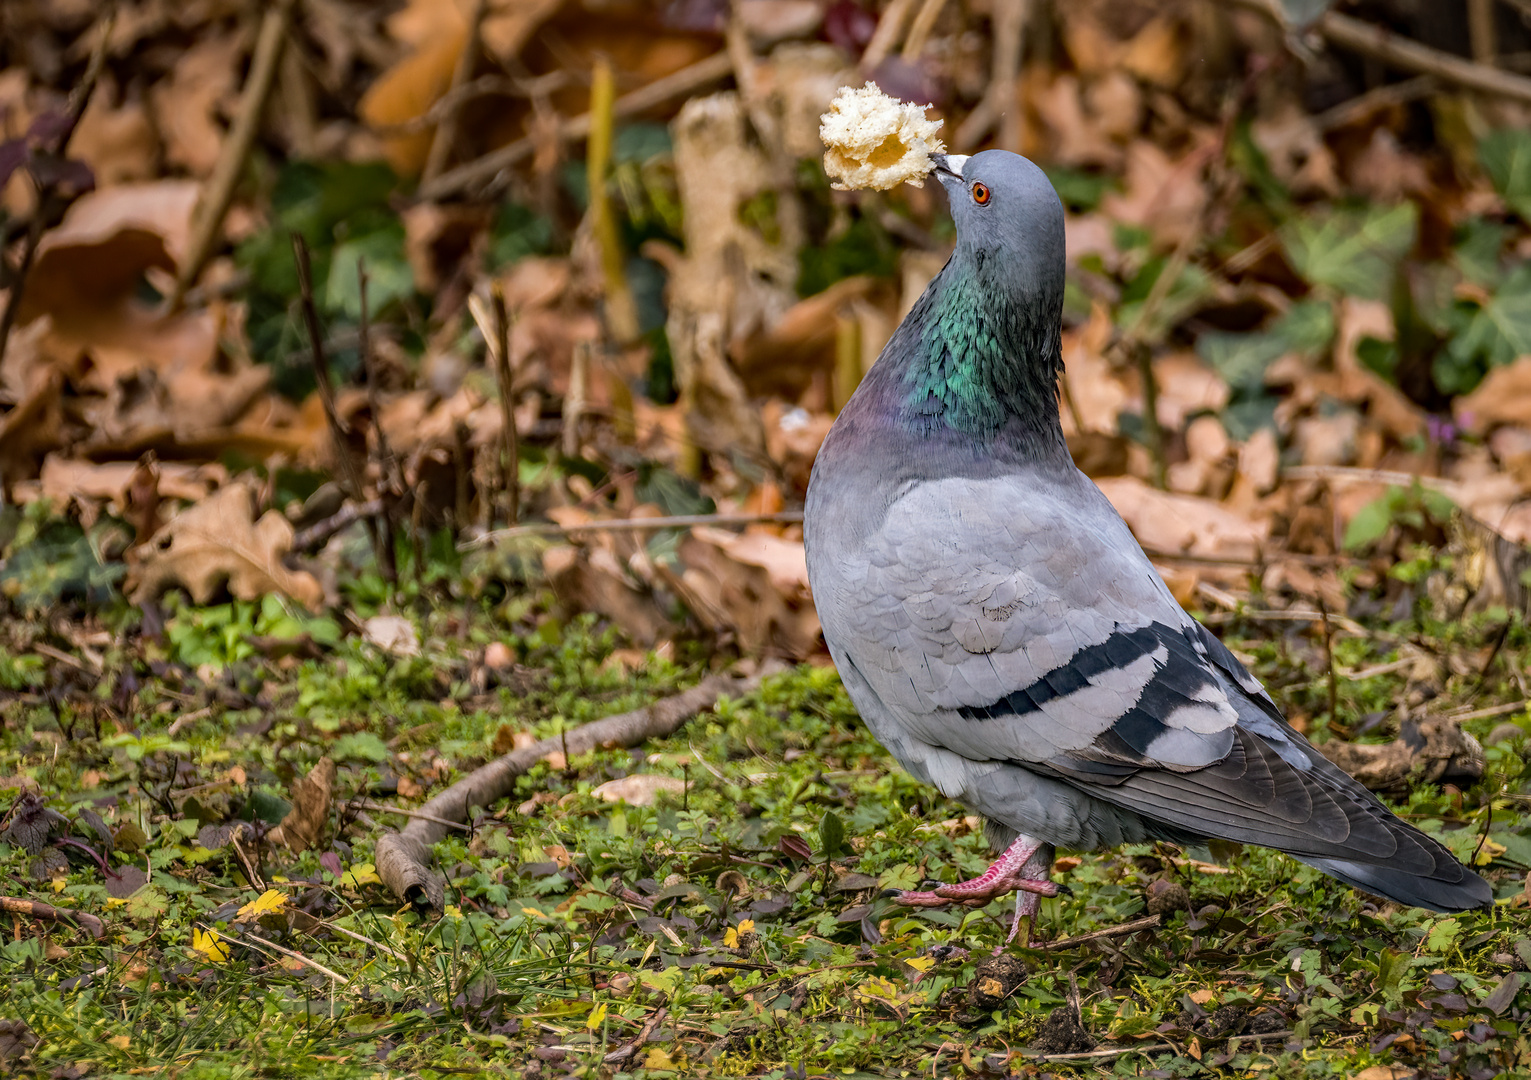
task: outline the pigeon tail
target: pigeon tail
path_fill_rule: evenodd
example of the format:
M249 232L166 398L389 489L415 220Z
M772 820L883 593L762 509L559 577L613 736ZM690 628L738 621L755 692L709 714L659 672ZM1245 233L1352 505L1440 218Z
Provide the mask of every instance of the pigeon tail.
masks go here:
M1348 885L1399 903L1441 912L1459 912L1492 906L1494 897L1490 884L1474 872L1462 867L1459 880L1451 881L1387 867L1339 860L1300 857L1299 860Z

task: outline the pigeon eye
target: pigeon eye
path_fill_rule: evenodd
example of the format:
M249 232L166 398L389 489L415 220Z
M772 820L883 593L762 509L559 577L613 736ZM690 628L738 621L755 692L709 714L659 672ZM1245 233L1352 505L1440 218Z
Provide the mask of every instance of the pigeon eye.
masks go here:
M975 182L971 189L972 198L978 205L985 205L990 201L991 195L990 189L983 182Z

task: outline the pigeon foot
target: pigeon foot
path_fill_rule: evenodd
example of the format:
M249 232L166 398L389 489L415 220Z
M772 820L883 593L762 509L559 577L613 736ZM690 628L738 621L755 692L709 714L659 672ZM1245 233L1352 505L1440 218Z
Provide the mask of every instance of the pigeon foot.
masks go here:
M1028 919L1036 913L1042 896L1056 896L1060 887L1048 878L1052 851L1045 843L1022 835L1017 837L1001 856L979 877L929 891L902 891L895 896L897 903L917 907L941 907L954 904L977 908L1012 892L1017 892L1017 908L1007 943L1014 939L1023 919Z

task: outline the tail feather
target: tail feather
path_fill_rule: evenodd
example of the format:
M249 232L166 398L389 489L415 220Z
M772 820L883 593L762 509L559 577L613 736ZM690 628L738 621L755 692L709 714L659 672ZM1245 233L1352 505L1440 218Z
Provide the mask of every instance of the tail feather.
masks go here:
M1425 876L1384 866L1330 859L1299 857L1301 861L1348 885L1402 904L1443 912L1458 912L1493 906L1493 892L1488 882L1471 870L1453 861L1438 867L1437 875Z

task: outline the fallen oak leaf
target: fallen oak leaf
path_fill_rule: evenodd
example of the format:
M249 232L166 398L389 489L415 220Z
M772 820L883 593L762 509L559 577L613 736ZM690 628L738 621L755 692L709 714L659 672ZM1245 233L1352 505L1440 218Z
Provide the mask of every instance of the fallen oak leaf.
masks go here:
M296 781L291 789L293 809L270 835L273 842L282 842L298 854L317 845L321 833L326 826L332 801L337 769L334 761L328 755L318 761L308 775Z
M281 561L291 550L294 533L291 525L277 512L269 511L256 521L253 514L254 491L247 481L234 482L176 516L147 543L129 553L128 589L131 601L140 604L156 598L171 587L184 587L198 605L210 602L222 585L237 599L256 600L274 592L283 593L314 611L322 605L324 591L316 578L307 572L290 570Z

